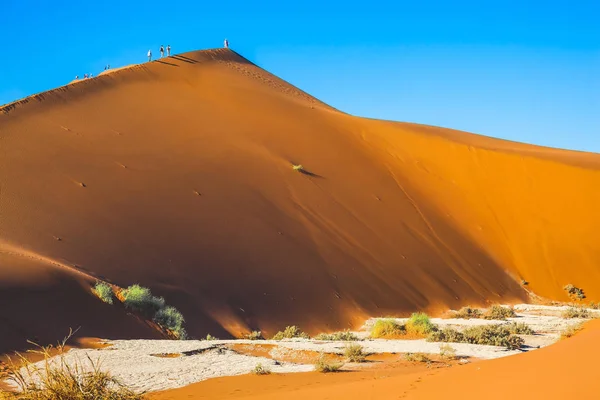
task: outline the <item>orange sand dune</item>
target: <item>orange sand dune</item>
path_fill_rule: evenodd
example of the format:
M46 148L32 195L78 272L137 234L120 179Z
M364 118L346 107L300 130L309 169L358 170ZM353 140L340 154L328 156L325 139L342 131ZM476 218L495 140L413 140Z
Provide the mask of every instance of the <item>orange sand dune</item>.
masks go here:
M363 119L337 111L261 69L228 49L194 52L119 70L28 98L0 109L0 239L22 253L60 261L87 275L74 275L55 264L12 256L0 258L0 275L22 277L0 281L2 297L11 305L0 310L0 319L11 321L0 345L4 350L32 336L51 340L74 324L83 326L85 336L138 337L138 322L121 323L122 310L100 303L86 290L96 276L122 286L141 282L181 310L187 319L187 329L194 337L210 333L220 337L258 328L269 334L291 323L311 332L357 325L369 316L501 301L524 301L528 298L519 281L525 279L536 294L566 301L562 287L569 282L584 289L589 299L600 300L600 260L598 227L600 220L600 155L542 148L428 126ZM44 274L54 276L46 291L37 290L47 279ZM303 164L304 172L292 170L292 164Z
M549 347L515 356L440 369L428 369L421 365L401 365L395 368L371 369L335 374L308 373L264 376L246 375L234 377L212 379L183 388L157 393L149 397L153 400L216 399L274 400L278 399L295 400L312 399L316 400L327 399L400 399L413 400L456 399L473 400L535 399L560 400L568 398L597 399L600 386L600 372L593 364L600 356L597 344L600 339L600 321L593 321L578 335Z

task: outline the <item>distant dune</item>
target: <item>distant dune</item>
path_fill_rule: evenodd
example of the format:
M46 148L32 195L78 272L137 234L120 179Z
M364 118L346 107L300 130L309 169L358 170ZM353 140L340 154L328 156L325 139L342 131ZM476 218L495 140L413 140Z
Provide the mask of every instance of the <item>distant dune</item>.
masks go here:
M157 336L149 326L117 307L104 304L91 295L89 287L97 278L123 286L135 283L146 285L184 313L191 336L210 334L223 337L258 328L269 333L293 323L312 333L358 325L368 316L406 313L420 308L430 311L489 302L528 301L520 280L529 281L528 289L546 298L568 300L562 286L571 283L584 289L589 300L600 300L600 155L531 146L436 127L357 118L334 109L263 70L232 51L223 49L193 52L119 70L40 94L0 108L0 303L0 351L23 346L26 338L55 341L71 328L81 326L80 335L116 338ZM301 163L303 172L291 168Z

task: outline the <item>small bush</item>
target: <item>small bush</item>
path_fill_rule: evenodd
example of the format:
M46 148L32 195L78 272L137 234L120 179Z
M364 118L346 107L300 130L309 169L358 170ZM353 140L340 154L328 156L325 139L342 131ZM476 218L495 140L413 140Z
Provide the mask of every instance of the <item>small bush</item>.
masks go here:
M332 333L330 334L321 333L315 337L316 340L333 341L356 341L360 340L356 335L347 330L345 331Z
M578 307L569 307L569 308L564 311L563 310L562 317L565 318L569 318L567 319L575 318L579 318L586 319L590 318L590 314L587 309Z
M349 362L353 362L360 363L365 361L366 355L363 350L362 346L358 344L347 344L344 350L344 355Z
M450 342L465 343L485 345L503 346L509 349L518 349L523 345L524 340L518 336L511 334L510 330L505 326L501 325L480 325L466 328L462 333L450 328L446 328L442 330L431 333L427 339L428 341L441 342Z
M271 374L271 370L267 367L264 366L260 363L258 363L253 370L252 373L256 375L267 375Z
M183 315L175 308L171 306L168 306L156 312L156 313L153 319L155 322L163 328L173 332L176 337L180 339L186 339L187 335L183 327L183 323L185 322Z
M95 295L104 302L112 305L114 300L114 294L111 286L107 283L98 281L92 290Z
M323 373L338 372L341 368L343 365L343 363L338 363L328 362L326 359L324 354L321 354L315 364L315 371L321 372Z
M407 361L414 362L418 362L429 363L432 361L431 360L426 354L422 353L405 353L403 357Z
M303 332L296 326L287 326L284 331L280 331L273 336L272 340L281 340L285 339L298 338L309 339L309 335Z
M523 323L512 322L512 323L506 325L507 328L511 334L524 335L532 335L535 333L527 324Z
M566 328L562 331L560 337L561 339L565 339L569 338L573 336L577 333L583 328L583 324L576 324L578 325L573 325Z
M490 320L505 320L508 318L513 318L517 316L513 308L505 307L498 305L493 305L483 314L483 318Z
M292 168L296 171L303 171L304 169L305 168L301 165L292 165Z
M482 312L481 310L476 308L472 308L469 306L465 307L463 307L459 310L451 313L450 315L452 318L465 319L477 319L482 317Z
M163 297L156 297L152 295L150 289L141 286L137 284L130 286L122 291L122 293L124 300L124 305L128 308L141 313L147 316L152 316L166 305Z
M264 338L262 336L262 332L260 331L252 331L251 333L247 334L244 338L248 340L264 340Z
M207 334L207 335L204 339L204 340L209 341L219 340L219 339L209 334Z
M568 295L571 299L578 300L582 300L586 297L583 290L574 286L575 285L569 284L563 287L564 290L567 291Z
M589 304L589 308L594 309L600 309L600 302L590 302Z
M437 329L437 328L430 320L429 316L424 313L413 313L407 322L405 326L407 332L420 335L426 335Z
M447 344L443 344L441 345L440 346L440 358L447 361L451 361L456 359L456 351L454 348Z
M430 333L426 340L432 342L453 342L460 343L465 341L464 335L460 332L454 329L449 328L445 328L440 330Z
M395 320L391 319L378 319L375 323L371 329L370 337L375 338L379 338L392 337L406 334L406 329L404 325L398 324Z

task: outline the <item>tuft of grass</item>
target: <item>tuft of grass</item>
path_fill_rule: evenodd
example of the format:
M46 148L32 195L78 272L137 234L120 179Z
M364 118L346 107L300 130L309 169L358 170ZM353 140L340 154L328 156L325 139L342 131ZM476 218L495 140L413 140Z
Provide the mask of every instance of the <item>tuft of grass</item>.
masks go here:
M460 343L465 341L464 335L460 332L454 329L450 328L445 328L431 333L425 340L432 342L451 342Z
M493 305L483 314L483 318L490 320L505 320L508 318L512 318L516 317L516 313L513 308L505 307L498 305Z
M469 307L471 306L466 306L457 311L455 311L450 314L451 318L466 319L477 319L482 317L482 312L480 309L474 308Z
M526 279L521 279L521 284L522 286L526 286L530 283L525 280Z
M147 316L152 316L165 306L165 300L161 297L152 296L150 289L141 286L137 284L134 284L123 290L122 295L124 299L123 303L128 308Z
M97 281L92 291L99 299L108 304L113 304L114 300L114 294L111 286L105 282Z
M293 170L298 171L303 171L304 169L305 168L301 165L292 165Z
M267 375L271 374L271 370L267 367L264 366L260 363L258 363L252 371L253 374L258 375Z
M590 318L590 314L588 310L584 308L578 307L569 307L569 308L564 311L563 310L562 317L565 318L569 318L567 319L576 318L588 319Z
M441 344L440 347L440 357L442 360L451 361L456 359L456 351L454 348L447 344Z
M569 326L562 331L560 336L560 340L569 338L573 336L579 332L583 327L583 324L580 323L575 325Z
M406 326L399 324L393 319L378 319L375 323L371 329L370 336L373 338L379 338L392 337L406 334Z
M145 396L130 389L108 373L100 370L100 363L88 357L86 362L80 361L67 363L64 356L66 341L71 337L72 331L68 337L56 346L37 346L37 350L31 351L42 356L44 362L36 365L19 353L16 353L16 361L10 361L7 366L9 379L16 387L16 392L6 392L0 391L0 400L55 400L59 399L72 400L96 400L100 399L119 400L143 400ZM53 357L54 352L58 352L59 357Z
M337 341L356 341L360 340L356 335L352 333L348 330L344 331L336 332L330 334L322 333L315 337L316 340Z
M248 340L264 340L263 336L261 331L252 331L252 332L246 335L245 336L244 338Z
M414 362L418 362L429 363L432 361L426 354L422 353L412 353L408 352L410 353L405 353L403 357L406 361Z
M344 349L344 355L349 362L353 362L360 363L365 361L366 355L364 351L362 346L358 344L347 344Z
M589 308L594 309L600 309L600 302L593 302L593 301L589 303Z
M322 353L321 353L314 366L315 367L315 371L325 373L335 372L339 372L343 365L343 363L336 363L327 361L324 354Z
M271 340L281 340L285 339L298 338L309 339L309 335L302 331L296 326L287 326L284 331L280 331L273 336Z
M219 339L209 334L207 334L207 336L202 340L210 341L219 340Z
M185 320L183 316L176 308L171 306L166 307L156 312L154 316L153 320L164 329L171 331L177 338L183 340L187 338L187 334L183 326Z
M485 345L502 346L510 350L519 349L524 343L523 339L511 333L507 327L503 325L481 325L466 328L464 331L460 332L450 328L446 328L436 332L432 332L427 339L428 341L441 342L451 342L477 344Z
M427 335L433 331L437 330L437 327L431 322L429 317L427 314L419 312L420 313L413 313L405 325L406 331L409 333L420 335Z
M506 325L507 328L511 334L524 335L531 335L535 334L534 330L526 324L524 323L513 322Z
M565 290L570 298L574 300L582 300L586 297L583 290L571 284L567 284L563 289Z

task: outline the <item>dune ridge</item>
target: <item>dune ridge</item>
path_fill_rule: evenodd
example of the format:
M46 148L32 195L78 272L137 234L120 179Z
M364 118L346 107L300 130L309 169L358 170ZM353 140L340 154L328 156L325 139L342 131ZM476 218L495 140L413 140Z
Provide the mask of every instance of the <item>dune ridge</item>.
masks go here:
M1 351L23 345L26 335L51 341L74 320L84 336L122 338L156 335L142 322L97 301L88 290L93 277L123 286L138 282L164 297L187 317L187 331L195 337L210 333L224 338L258 328L268 334L293 323L312 333L360 325L369 316L407 313L420 308L432 312L464 305L528 300L520 280L529 281L528 289L546 298L569 300L562 289L567 282L583 288L589 300L600 300L600 257L596 227L600 221L600 155L519 144L437 127L358 118L338 111L258 67L229 49L191 52L103 74L4 106L0 115L0 239L42 258L28 259L0 253L0 274L27 278L0 282L0 295L13 309L0 311L0 318L7 322ZM57 330L44 330L54 316L33 307L32 292L39 303L60 290L61 297L52 304L74 316L57 322ZM88 276L77 276L43 260L52 259L76 266ZM37 292L40 270L55 277L45 282L45 293ZM14 317L19 310L27 314L28 323ZM100 321L112 329L99 329ZM303 171L291 169L301 163Z

